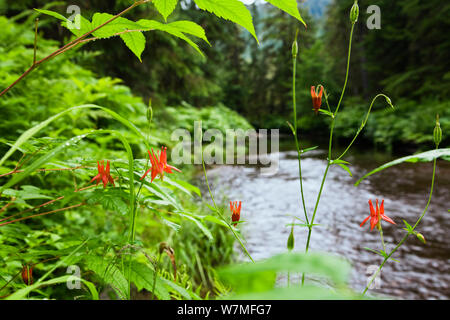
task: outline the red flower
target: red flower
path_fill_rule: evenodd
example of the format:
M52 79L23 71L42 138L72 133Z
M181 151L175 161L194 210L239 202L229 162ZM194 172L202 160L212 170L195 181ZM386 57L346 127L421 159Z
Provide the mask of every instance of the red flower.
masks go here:
M147 170L140 180L144 179L151 170L151 183L154 179L158 174L160 177L163 181L164 172L169 173L173 173L172 169L178 172L182 171L173 166L167 164L167 147L161 147L161 153L155 154L154 150L148 151L149 156L151 164L151 168Z
M110 163L109 159L107 162L106 169L104 167L104 161L103 159L100 163L98 160L98 173L91 181L91 183L96 180L97 182L97 186L102 180L105 189L108 182L114 185L115 186L114 180L113 179L110 174Z
M315 88L315 86L312 86L311 89L311 93L313 105L314 110L316 114L317 114L321 106L322 101L323 87L324 86L320 86L320 91L317 95Z
M369 219L370 217L370 228L372 231L374 227L382 220L379 219L382 219L392 224L396 224L391 218L387 217L384 213L384 200L382 200L380 208L379 205L378 199L376 199L376 212L374 208L371 200L368 201L370 209L370 214L360 225L361 228Z
M240 200L239 202L239 206L237 201L233 202L230 201L230 208L232 213L232 217L231 218L234 226L236 226L238 221L240 220L241 202Z

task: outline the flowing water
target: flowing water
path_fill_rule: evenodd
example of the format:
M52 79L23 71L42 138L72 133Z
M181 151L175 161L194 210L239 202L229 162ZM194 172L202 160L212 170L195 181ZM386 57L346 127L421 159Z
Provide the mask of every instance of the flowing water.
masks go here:
M403 219L413 225L424 209L429 195L433 163L404 164L387 169L364 180L358 187L353 186L357 179L374 168L393 159L385 155L370 151L349 153L345 158L351 165L352 177L338 166L332 166L329 171L315 221L319 226L313 229L310 250L331 252L346 257L352 264L351 287L358 291L362 291L374 269L381 263L383 258L363 248L381 249L380 236L376 229L369 231L369 222L362 229L359 225L369 214L368 199L385 199L385 214L392 218L398 225L392 225L383 221L384 236L388 253L405 235ZM299 195L298 165L296 151L279 152L279 170L274 176L263 176L257 166L241 166L223 165L208 168L208 176L213 189L218 198L243 201L241 219L246 221L239 225L248 249L254 260L260 260L285 251L290 228L285 225L293 222L293 215L302 218L303 209ZM427 241L424 245L414 236L410 236L406 242L392 257L400 262L388 261L381 273L381 281L372 292L400 299L450 299L450 250L448 234L450 230L449 196L450 192L450 163L438 159L436 186L428 212L416 230L424 235ZM307 212L312 213L326 164L327 151L317 149L303 155L302 165ZM304 252L307 233L307 228L295 227L295 251Z

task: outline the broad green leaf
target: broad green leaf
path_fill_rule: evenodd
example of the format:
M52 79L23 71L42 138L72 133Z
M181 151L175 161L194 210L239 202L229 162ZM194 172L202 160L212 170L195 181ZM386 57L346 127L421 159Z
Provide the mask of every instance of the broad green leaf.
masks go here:
M118 34L119 33L129 30L140 30L143 28L139 24L135 22L122 17L120 17L111 22L110 22L93 33L94 36L100 38L107 38ZM95 13L92 19L92 29L96 28L114 17L113 15L105 13Z
M206 36L205 31L201 26L194 22L185 20L179 20L181 21L176 21L169 24L171 26L177 29L186 34L189 34L194 36L200 38L209 44L210 44L209 41Z
M130 273L125 272L125 276L130 278L128 279L134 283L139 291L143 289L153 292L154 287L154 293L159 299L164 300L170 300L170 294L161 278L158 276L155 277L154 270L148 266L144 264L139 263L132 261L129 265L130 269ZM127 266L128 269L128 263Z
M302 18L298 9L298 7L297 0L265 0L270 3L274 6L284 11L290 15L294 17L303 23L306 28L306 24L305 22Z
M126 200L129 195L125 192L119 188L109 188L105 189L101 188L102 189L97 189L87 195L87 204L95 204L100 203L104 208L104 209L113 211L117 212L121 214L126 214L128 211L128 206Z
M220 275L235 284L235 287L240 286L240 282L244 279L259 273L283 272L287 271L292 272L302 272L318 274L328 277L337 283L345 283L348 279L351 270L350 265L347 261L334 256L315 253L313 254L305 254L289 253L274 256L268 259L254 263L234 264L220 271Z
M446 157L450 156L450 148L445 148L443 149L438 149L425 152L414 155L403 157L387 163L373 170L365 175L356 182L354 186L358 186L361 182L361 181L370 176L376 173L393 166L406 162L410 162L414 163L419 162L428 162L441 157Z
M251 33L258 43L259 43L257 38L252 19L250 12L242 2L238 0L229 0L225 1L221 0L194 0L194 1L200 9L208 11L224 19L229 20L233 22L238 24L246 29Z
M358 295L350 290L340 289L335 289L331 290L323 287L308 285L301 286L295 285L285 288L274 288L270 290L259 292L247 292L226 297L226 299L239 300L354 300L360 298ZM260 280L264 282L264 279Z
M86 255L84 259L87 269L91 270L97 274L105 283L111 286L113 290L117 293L118 297L122 299L126 299L128 290L128 283L126 279L118 268L109 261L101 257L90 255Z
M75 36L80 37L91 31L93 29L92 26L91 22L82 16L78 14L79 15L76 15L73 22L72 22L68 20L61 22L62 26L63 26L71 31Z
M164 24L154 20L141 19L137 22L148 31L152 30L156 30L163 31L179 38L185 41L190 45L198 52L203 56L204 56L203 52L199 49L198 45L185 35L184 32L189 34L188 30L184 30L181 25L172 23ZM192 28L189 32L193 33Z
M153 0L153 2L155 6L159 13L163 16L165 21L167 21L167 17L175 10L178 0Z
M138 57L139 61L143 62L142 61L141 56L145 48L146 42L145 36L140 32L127 32L129 33L124 33L120 35L121 38L129 49Z

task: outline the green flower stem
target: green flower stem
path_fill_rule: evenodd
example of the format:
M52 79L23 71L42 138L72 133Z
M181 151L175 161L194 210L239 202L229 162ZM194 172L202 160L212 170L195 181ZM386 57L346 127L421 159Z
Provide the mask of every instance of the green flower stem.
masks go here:
M255 262L248 251L238 235L230 224L224 217L220 211L220 210L216 204L215 200L208 181L206 169L205 162L204 163L203 149L201 150L202 160L202 166L206 184L215 209L217 213L224 223L226 223L229 228L232 232L233 234L240 244L242 248L246 254L250 259L253 262Z
M293 56L293 71L292 90L293 98L294 128L293 132L295 140L298 157L299 178L301 197L304 213L306 224L309 224L309 221L305 201L302 178L301 156L301 152L298 139L298 133L297 135L298 130L297 121L296 98L296 68L297 56Z
M362 294L364 296L365 294L368 290L370 286L377 276L381 271L381 270L385 264L390 258L400 247L407 239L409 235L413 233L413 232L425 215L428 210L431 200L434 188L435 179L436 171L436 165L437 159L435 158L433 162L433 171L431 184L429 197L427 203L423 212L413 227L412 230L407 233L401 240L397 245L385 258L365 288Z
M365 118L360 127L356 133L354 137L350 143L344 151L336 160L340 160L349 150L350 148L356 140L360 133L363 129L365 126L367 122L373 106L377 98L382 97L388 98L386 95L382 94L378 94L378 95L374 97L371 103Z
M308 233L305 251L307 253L309 249L312 231L314 224L314 222L320 200L328 172L332 162L332 145L333 135L336 117L342 102L346 89L348 81L349 75L350 64L351 56L352 42L355 24L352 24L349 41L347 62L345 79L340 98L337 106L332 118L329 142L328 161L321 184L320 188L311 220L308 227ZM302 286L304 283L305 277L305 273L303 273L302 278Z
M381 221L379 221L380 226L379 229L380 236L383 248L383 251L386 252L386 247L385 242L383 236L383 231L381 225Z

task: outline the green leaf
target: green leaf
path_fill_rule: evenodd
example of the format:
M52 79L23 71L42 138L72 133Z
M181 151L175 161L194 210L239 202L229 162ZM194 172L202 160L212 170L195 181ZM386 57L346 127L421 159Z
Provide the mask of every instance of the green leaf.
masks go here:
M318 148L318 146L313 146L315 147L312 147L304 149L301 150L301 154L311 151L312 151Z
M153 0L153 2L155 6L159 13L163 16L165 21L167 21L167 17L173 12L176 7L178 0Z
M298 9L298 7L297 0L267 0L265 1L270 3L274 6L284 11L290 15L294 17L303 23L305 27L307 26L303 19L302 18Z
M128 198L128 194L122 190L118 188L109 188L105 189L101 188L102 189L97 189L87 195L87 203L92 205L99 203L107 210L115 211L125 215L128 211L128 206L125 200Z
M33 9L36 11L40 13L48 15L63 21L67 21L68 19L59 13L54 11L41 9Z
M97 274L105 283L111 285L112 289L116 292L119 298L123 299L127 298L128 287L128 283L126 279L118 268L110 262L102 257L95 256L91 255L86 255L84 259L87 269L91 270Z
M129 30L141 30L142 26L135 22L122 17L119 17L100 28L93 33L94 36L100 38L108 38L122 32ZM105 13L95 13L92 19L92 29L96 28L105 23L114 17L113 15Z
M198 45L185 35L184 32L189 34L188 30L184 30L181 26L173 23L164 24L154 20L141 19L138 22L146 31L155 30L163 31L179 38L185 41L204 57L203 52L199 49ZM192 29L189 31L193 33Z
M127 32L129 33L124 33L120 35L121 38L129 49L137 56L140 62L142 62L141 55L145 48L146 42L145 36L140 32Z
M147 139L141 132L140 130L133 125L130 121L111 110L97 105L89 104L78 106L69 108L51 117L24 132L15 142L7 152L3 156L0 161L0 166L17 150L32 137L52 122L58 119L72 111L84 109L99 109L107 113L115 119L123 124L136 134L143 140L146 145L147 149L150 149ZM3 186L3 189L7 188Z
M154 270L147 265L139 263L132 261L130 264L130 273L125 272L125 276L129 277L129 280L134 283L139 291L143 289L153 292L153 285L155 289L154 293L159 299L164 300L170 300L170 293L166 288L162 279L158 276L155 277Z
M347 171L350 176L351 177L352 177L352 173L348 167L348 166L345 165L341 163L337 164L346 171Z
M38 282L32 285L26 287L15 292L11 295L6 298L8 300L19 300L26 299L28 294L34 290L39 288L43 286L47 286L56 284L67 283L67 281L72 281L77 278L72 275L66 275L49 280L41 282ZM78 279L85 284L88 288L91 294L93 300L99 300L99 296L94 284L81 278Z
M71 31L75 36L80 37L85 34L91 31L93 28L90 21L85 18L79 14L77 15L76 15L73 22L72 22L68 20L62 22L61 25ZM78 23L79 24L77 29L76 27Z
M443 157L450 156L450 148L446 148L444 149L438 149L429 151L414 155L403 157L387 163L373 170L365 175L356 182L354 186L358 186L361 182L361 181L370 176L376 173L393 166L406 162L410 162L414 163L419 162L428 162L438 158Z
M238 291L246 291L248 288L244 279L260 274L268 274L287 271L292 272L302 272L318 274L328 277L337 283L343 283L347 281L351 270L350 265L346 260L333 256L314 253L315 254L306 254L289 253L274 256L268 259L254 263L235 264L219 271L221 277L234 284L233 288L238 289Z
M210 45L211 45L208 39L207 39L205 31L201 26L194 22L185 20L179 20L181 21L176 21L169 24L172 27L177 29L186 34L189 34L202 39Z
M229 20L233 22L238 24L246 29L251 33L258 43L259 43L257 38L252 19L250 12L242 2L238 0L229 0L225 1L221 0L194 0L194 1L200 9L208 11L224 19Z
M201 197L201 193L199 188L196 187L185 181L172 179L166 176L164 178L164 182L167 183L180 190L191 196L193 192L194 193Z
M332 118L334 118L334 114L328 111L323 109L321 109L317 110L321 113L331 117Z

